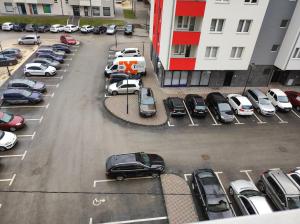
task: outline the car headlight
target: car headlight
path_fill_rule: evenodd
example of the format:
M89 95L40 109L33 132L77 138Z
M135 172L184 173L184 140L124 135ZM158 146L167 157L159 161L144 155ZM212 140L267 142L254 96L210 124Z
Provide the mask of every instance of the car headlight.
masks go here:
M23 123L17 123L16 126L19 126Z

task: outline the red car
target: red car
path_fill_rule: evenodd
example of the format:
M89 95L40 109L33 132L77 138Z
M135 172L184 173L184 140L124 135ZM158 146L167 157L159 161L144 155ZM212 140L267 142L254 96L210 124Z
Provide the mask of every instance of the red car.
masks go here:
M285 91L286 94L291 104L299 111L300 111L300 92L292 91Z
M8 113L0 112L0 129L3 130L15 131L23 127L25 123L25 119L21 116L9 114Z
M75 45L77 42L73 37L67 34L63 34L65 35L61 35L60 38L61 43L63 43L69 45Z

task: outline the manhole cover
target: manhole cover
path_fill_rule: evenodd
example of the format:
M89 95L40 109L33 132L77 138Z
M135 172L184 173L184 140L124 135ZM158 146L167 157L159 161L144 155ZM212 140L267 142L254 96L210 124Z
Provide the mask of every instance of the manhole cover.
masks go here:
M279 146L278 148L280 152L288 152L287 148L282 146Z
M209 155L205 154L202 154L201 156L203 160L209 160L210 159Z

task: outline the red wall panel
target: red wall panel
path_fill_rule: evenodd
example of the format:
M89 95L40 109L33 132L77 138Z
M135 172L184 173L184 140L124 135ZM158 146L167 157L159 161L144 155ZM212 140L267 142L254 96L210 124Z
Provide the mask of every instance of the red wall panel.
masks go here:
M188 32L178 31L174 31L173 33L173 37L172 44L175 45L186 45L184 44L193 45L198 45L200 40L200 32L192 32L186 31Z
M170 58L170 69L168 70L194 70L196 61L196 58Z
M204 15L204 14L206 3L205 1L200 1L184 0L186 1L181 0L177 0L175 15L178 16L199 16L203 17Z

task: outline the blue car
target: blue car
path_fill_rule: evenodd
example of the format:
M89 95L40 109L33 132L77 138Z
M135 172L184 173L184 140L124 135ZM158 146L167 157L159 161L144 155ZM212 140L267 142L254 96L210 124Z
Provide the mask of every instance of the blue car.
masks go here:
M71 51L68 45L62 44L54 44L50 47L52 47L52 49L59 51L63 51L67 54L71 53Z
M41 53L37 52L36 55L37 57L42 58L49 58L57 61L61 63L64 63L64 58L63 56L59 56L53 53Z
M41 102L43 99L43 95L39 92L22 89L5 89L3 93L2 99L4 103L13 104L32 104Z

